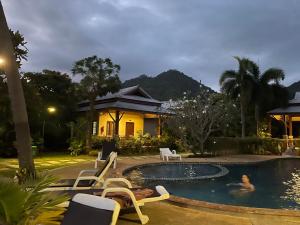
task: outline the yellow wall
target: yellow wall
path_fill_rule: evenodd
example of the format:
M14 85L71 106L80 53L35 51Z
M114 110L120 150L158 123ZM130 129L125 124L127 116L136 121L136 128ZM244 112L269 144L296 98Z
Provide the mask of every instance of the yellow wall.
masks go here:
M134 124L134 137L138 137L139 133L143 134L144 126L144 114L140 113L130 112L125 112L119 124L119 136L121 137L125 137L126 123L127 122L133 122ZM109 114L106 112L101 112L99 116L99 133L98 131L99 136L106 136L106 132L107 124L108 121L113 121ZM115 119L115 113L112 111L110 113ZM120 112L120 116L121 116L123 112Z
M298 121L299 122L300 121L300 117L298 116L294 116L293 118L292 116L292 121Z

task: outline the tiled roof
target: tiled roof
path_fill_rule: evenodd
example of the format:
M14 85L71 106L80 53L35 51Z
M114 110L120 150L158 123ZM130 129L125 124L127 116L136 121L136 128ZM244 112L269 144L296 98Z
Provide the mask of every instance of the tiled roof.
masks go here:
M299 114L300 116L300 92L296 92L294 99L290 100L288 106L283 108L284 107L274 109L268 112L268 114L274 115L277 114Z
M96 100L96 101L107 100L107 99L122 98L132 100L148 102L157 103L162 103L159 101L154 99L144 90L141 87L137 86L131 86L133 87L124 88L115 93L109 93L106 95L101 97L97 97ZM140 96L134 95L134 91L135 92L138 91L144 96ZM89 102L90 101L86 100L79 103L80 104Z
M152 98L148 93L138 86L131 87L125 88L115 93L109 93L105 96L96 98L94 109L98 110L113 109L126 110L143 112L147 113L164 114L169 114L168 110L163 107L161 102ZM84 101L79 103L79 107L78 111L80 112L89 111L89 101Z
M109 102L95 105L95 109L97 110L112 109L126 110L143 112L147 113L164 114L169 114L169 112L165 109L159 106L148 105L144 105L133 103L117 101L113 102ZM87 111L89 110L89 106L84 106L86 107L80 107L78 111L82 112Z

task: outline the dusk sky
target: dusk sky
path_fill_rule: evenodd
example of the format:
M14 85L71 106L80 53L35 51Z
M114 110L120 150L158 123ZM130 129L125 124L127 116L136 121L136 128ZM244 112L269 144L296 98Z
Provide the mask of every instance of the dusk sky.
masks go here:
M110 57L114 62L121 65L120 77L122 81L143 74L153 76L169 69L176 69L219 91L218 81L220 74L227 69L236 69L237 65L232 56L248 57L260 65L261 70L271 67L278 67L283 69L286 73L284 84L288 85L300 79L300 0L294 0L156 0L2 0L3 5L10 28L21 31L28 43L29 55L28 62L24 62L23 71L39 71L46 68L70 73L72 66L75 61L88 56Z

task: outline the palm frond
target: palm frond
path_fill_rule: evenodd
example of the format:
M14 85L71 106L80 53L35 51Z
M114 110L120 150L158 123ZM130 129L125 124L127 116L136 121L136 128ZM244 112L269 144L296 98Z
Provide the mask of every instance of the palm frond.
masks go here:
M45 192L40 191L46 188L56 179L49 176L45 176L36 182L31 182L21 186L8 179L0 179L0 223L8 225L21 225L25 224L29 225L38 224L55 224L55 220L56 221L61 218L61 216L64 211L65 210L57 206L68 199L66 196L58 196L51 193Z
M236 80L232 79L228 79L225 83L224 81L222 88L221 86L221 92L224 93L232 98L236 98L238 95L240 91L240 87L238 83L237 84Z
M260 79L261 83L266 84L272 81L276 82L274 83L279 83L280 80L284 80L285 76L285 74L283 70L278 68L271 68L267 70L262 74Z
M220 78L219 83L222 86L225 81L229 79L238 79L238 75L236 71L232 70L228 70L224 72L223 72Z

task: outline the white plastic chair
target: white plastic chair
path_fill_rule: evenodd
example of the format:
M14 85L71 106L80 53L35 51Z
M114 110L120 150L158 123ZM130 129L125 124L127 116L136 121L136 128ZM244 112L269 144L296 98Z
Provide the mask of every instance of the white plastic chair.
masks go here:
M101 163L105 162L106 159L103 159L102 156L102 152L98 152L98 155L95 161L95 164L94 168L97 169L99 165L98 166L99 161ZM117 165L117 153L115 152L116 157L115 158L114 162L113 163L113 169L116 169Z
M172 150L172 151L168 148L160 148L160 158L164 161L166 158L166 161L169 161L169 157L171 160L171 158L178 159L181 161L182 161L181 155L177 154L175 150Z

